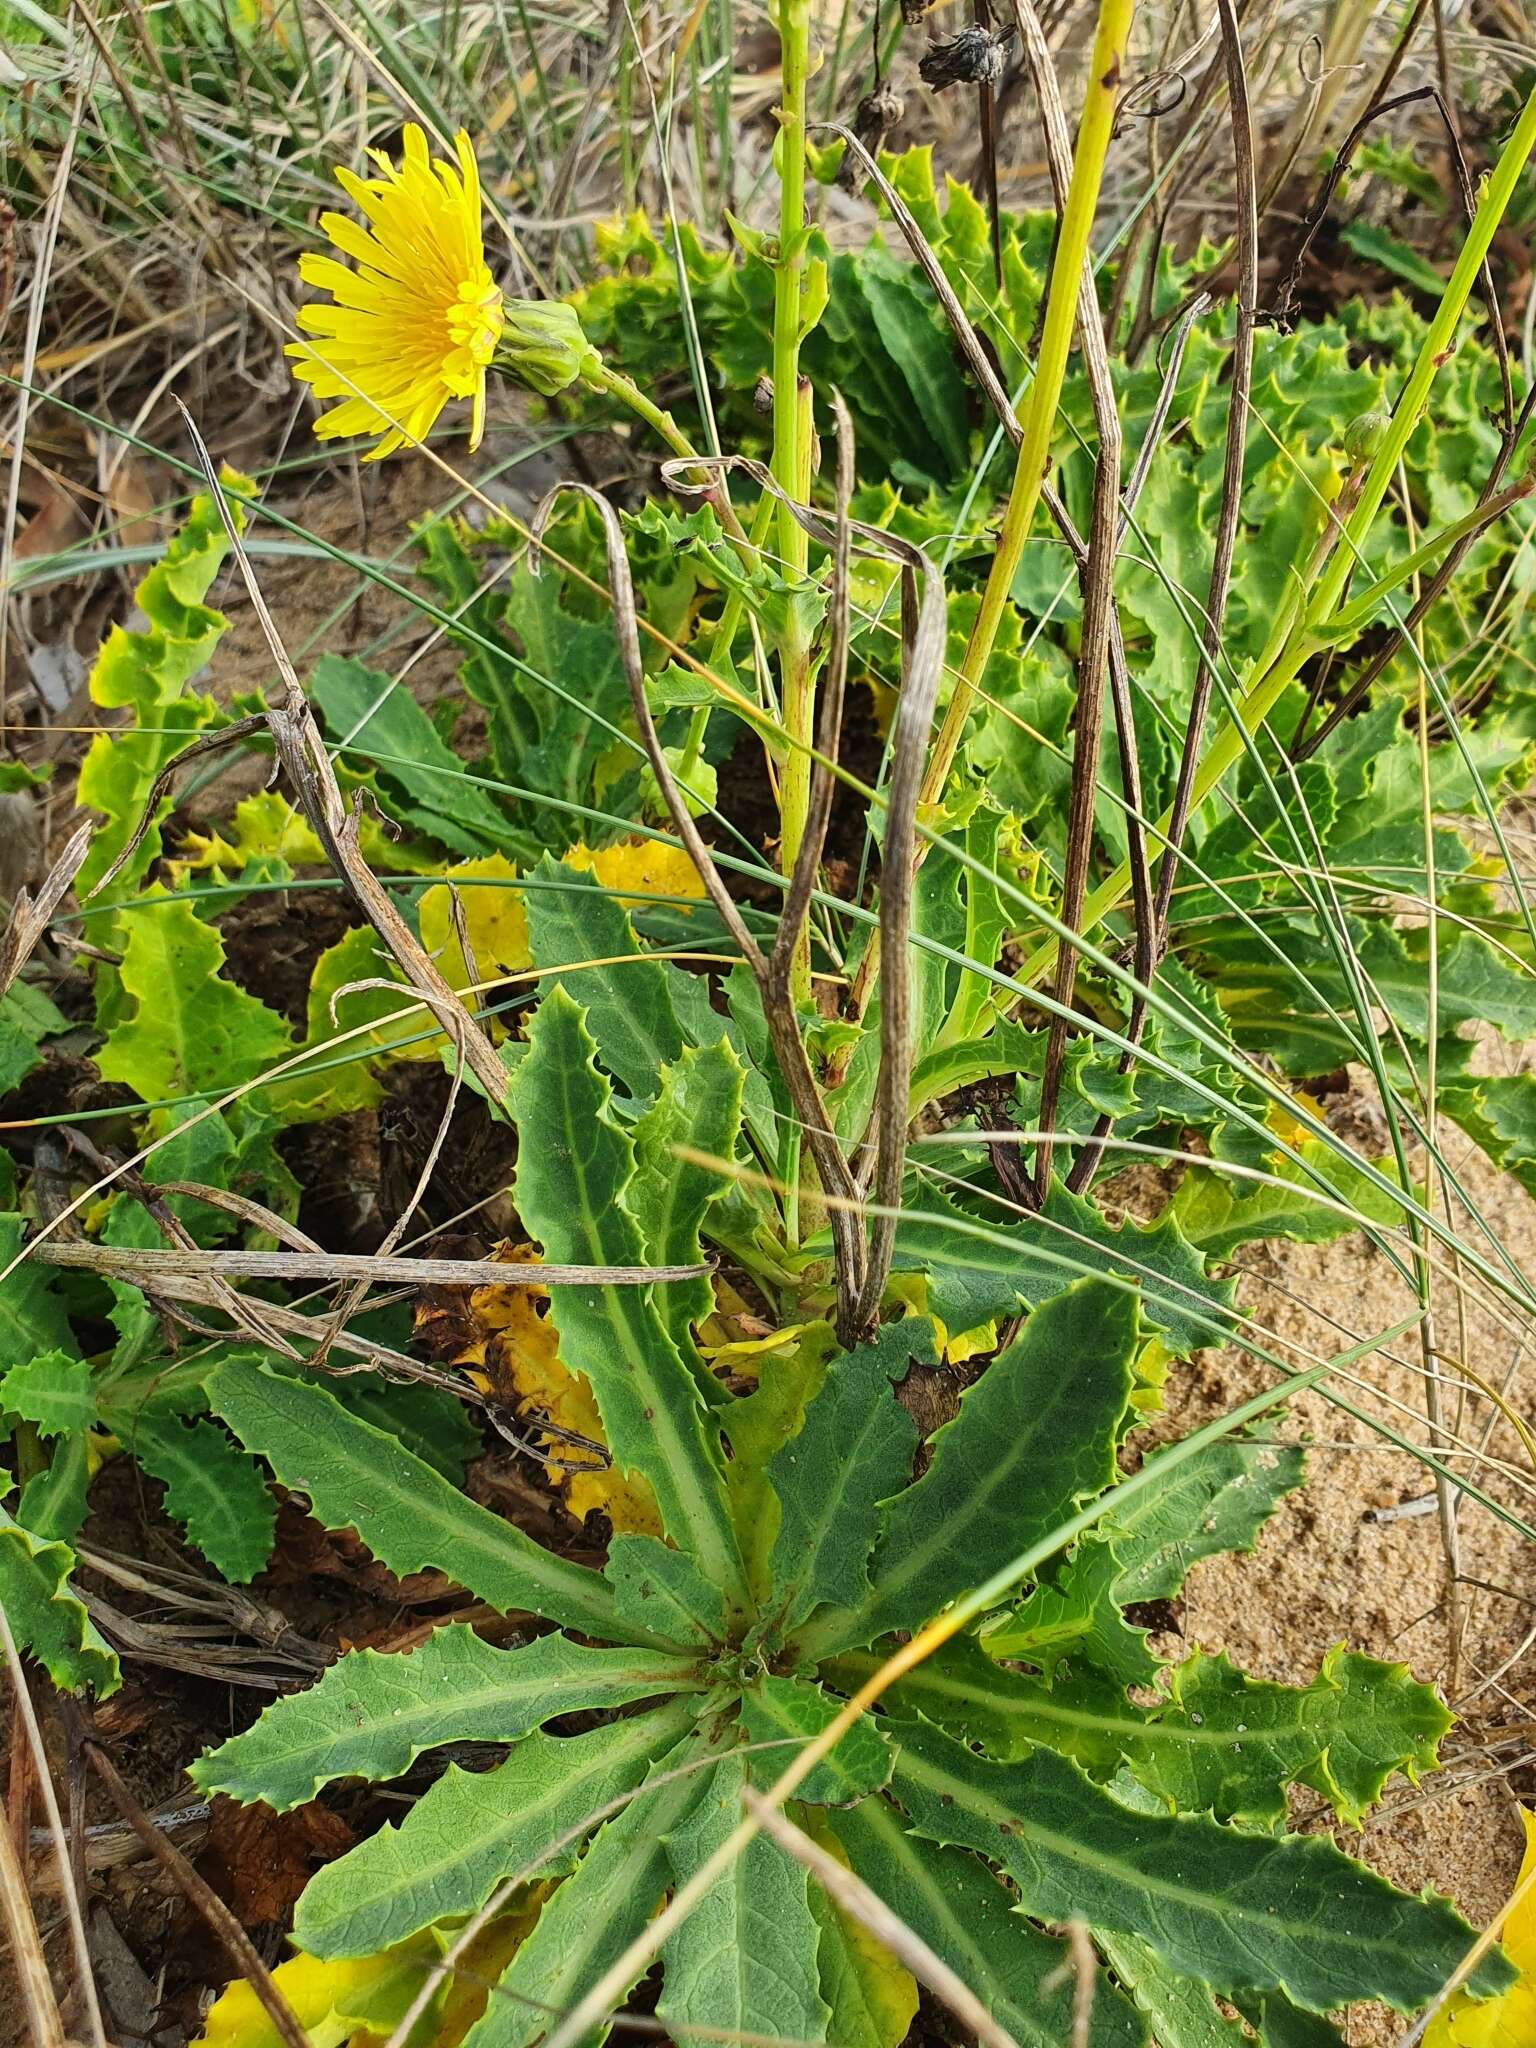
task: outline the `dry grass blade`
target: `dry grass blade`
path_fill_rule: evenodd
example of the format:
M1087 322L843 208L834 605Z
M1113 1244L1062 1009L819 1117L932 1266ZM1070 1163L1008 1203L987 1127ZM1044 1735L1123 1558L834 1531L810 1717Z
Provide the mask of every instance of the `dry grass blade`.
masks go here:
M181 750L159 771L151 785L141 815L120 852L91 889L86 900L90 900L111 884L133 858L147 833L155 823L160 803L170 792L181 770L197 759L210 755L267 729L268 721L264 714L251 714L194 740Z
M768 963L787 994L791 964L800 947L820 870L835 789L834 767L840 744L847 673L850 614L849 578L851 537L848 508L856 481L855 452L852 422L840 393L832 394L837 448L837 489L828 649L819 685L820 702L817 741L818 758L812 765L806 821Z
M72 834L40 886L35 900L25 885L16 892L0 947L0 997L4 996L41 939L55 910L70 888L88 852L95 827L86 821Z
M106 1752L94 1740L86 1740L82 1752L116 1806L153 1857L202 1916L252 1990L285 2048L310 2048L308 2037L277 1987L270 1972L229 1907L216 1894L143 1810Z
M615 635L641 742L677 832L727 931L740 949L760 988L770 1041L824 1192L856 1202L855 1185L816 1083L792 1003L778 999L778 977L741 916L687 806L667 760L649 708L639 645L637 608L626 547L616 513L599 491L588 485L572 482L559 485L542 504L533 535L536 543L557 496L573 490L597 508L605 533ZM830 1213L837 1270L840 1326L852 1329L865 1269L863 1234L856 1216L834 1206ZM677 468L721 467L696 460Z
M892 760L881 861L879 940L885 964L881 980L880 1061L870 1130L864 1139L863 1156L872 1161L872 1191L878 1208L870 1234L869 1262L856 1318L861 1330L871 1329L877 1320L894 1252L908 1134L912 1047L909 945L916 872L916 818L944 662L947 616L944 576L921 557L923 570L914 631L904 638L902 687L892 734ZM910 605L913 566L903 567L904 593Z
M303 1251L179 1248L131 1248L51 1238L35 1247L34 1258L46 1264L132 1277L141 1273L148 1282L183 1276L302 1281L359 1281L388 1284L478 1287L506 1282L508 1265L491 1259L441 1259ZM592 1267L533 1263L516 1266L517 1279L544 1286L639 1286L697 1278L708 1273L708 1265Z
M992 2016L981 1999L857 1874L822 1848L750 1786L743 1790L743 1803L773 1841L815 1877L837 1906L888 1948L906 1968L944 2004L967 2031L988 2048L1018 2048L1017 2042Z
M22 2004L33 2048L66 2048L66 2039L37 1928L27 1878L16 1847L15 1832L3 1801L0 1797L0 1907L9 1935Z
M307 819L336 870L406 978L436 1012L462 1012L463 1054L478 1083L495 1106L506 1107L510 1078L488 1036L464 1009L457 992L443 978L363 859L358 844L359 816L346 806L313 713L260 590L206 444L184 405L181 410L203 475L221 517L244 584L279 674L282 695L265 715L274 746Z
M76 1886L73 1863L52 1777L52 1772L22 1663L4 1606L0 1602L0 1639L16 1705L23 1723L57 1865L59 1880L74 1954L79 1992L92 2040L98 2048L107 2047L79 1893ZM4 1819L0 1816L0 1831L4 1831Z

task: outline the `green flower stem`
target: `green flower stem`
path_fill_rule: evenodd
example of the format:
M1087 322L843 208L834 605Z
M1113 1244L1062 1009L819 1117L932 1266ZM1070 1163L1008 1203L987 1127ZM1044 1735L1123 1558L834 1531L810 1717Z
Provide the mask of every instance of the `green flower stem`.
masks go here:
M1287 630L1277 652L1272 642L1254 665L1252 681L1217 734L1195 778L1191 809L1198 808L1236 763L1310 655L1329 643L1342 596L1408 443L1425 410L1436 373L1455 346L1457 328L1520 173L1536 144L1536 95L1533 91L1488 182L1434 319L1388 425L1364 475L1340 537L1283 615ZM1080 927L1085 935L1121 902L1129 885L1129 865L1122 862L1088 900ZM1059 942L1053 937L1037 948L1019 970L1019 980L1034 985L1053 972ZM1154 869L1163 856L1171 813L1166 810L1149 835L1148 862Z
M1080 303L1081 281L1108 151L1135 0L1100 0L1088 85L1050 280L1039 354L1025 412L1013 483L996 551L950 703L928 763L920 794L920 816L931 820L941 801L980 682L985 670L1038 505Z
M783 494L803 503L810 488L812 425L811 394L798 373L804 311L806 199L806 87L809 64L809 0L780 0L781 103L779 112L780 206L773 331L773 476ZM783 716L788 744L781 787L781 871L791 874L804 834L809 808L814 701L810 644L793 603L778 647ZM807 575L808 538L787 505L777 510L778 549L783 576L792 584ZM810 1001L810 955L808 932L795 952L791 987L796 1001Z
M704 466L704 461L670 412L650 399L630 377L599 359L584 371L583 380L587 388L617 400L653 430L676 455ZM726 532L741 551L748 541L723 481L712 480L707 489L708 499Z

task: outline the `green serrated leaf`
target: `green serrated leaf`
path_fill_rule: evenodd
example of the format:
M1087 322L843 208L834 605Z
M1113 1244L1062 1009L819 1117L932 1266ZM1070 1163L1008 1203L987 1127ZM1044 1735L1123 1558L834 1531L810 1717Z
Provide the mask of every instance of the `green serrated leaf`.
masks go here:
M1049 1581L1039 1583L1015 1612L987 1627L981 1639L989 1656L1033 1665L1049 1680L1063 1658L1104 1672L1121 1689L1152 1682L1160 1668L1146 1647L1146 1632L1126 1622L1121 1611L1125 1601L1119 1590L1123 1567L1110 1541L1092 1536L1080 1542L1072 1556Z
M476 1911L503 1880L521 1871L526 1881L563 1874L575 1866L580 1842L603 1807L639 1783L653 1756L676 1739L688 1722L688 1708L681 1702L570 1738L528 1734L502 1764L474 1773L452 1764L396 1825L387 1825L316 1875L301 1898L295 1917L295 1939L306 1952L328 1958L366 1955L435 1922Z
M693 2024L815 2043L827 2039L828 2009L821 1996L817 1964L819 1930L808 1901L809 1873L767 1837L759 1833L705 1892L686 1919L670 1934L662 1951L664 1978L658 2013L674 2036L686 2036ZM667 1833L666 1848L674 1880L681 1884L714 1852L743 1816L741 1793L748 1781L747 1759L735 1754L716 1764L690 1814Z
M645 1106L654 1100L665 1068L679 1060L685 1044L663 962L644 958L624 904L588 875L557 863L546 855L530 879L542 885L528 892L529 945L534 964L542 969L565 968L539 983L542 990L559 988L580 1005L605 1068L617 1079L633 1106Z
M422 570L457 623L448 632L467 654L459 674L469 695L486 711L492 760L501 780L532 797L511 800L518 833L532 849L569 844L581 833L580 820L561 806L590 804L598 766L630 708L610 621L582 618L562 604L561 577L551 568L536 576L523 560L483 589L485 565L474 558L479 551L504 548L515 536L493 520L477 535L458 522L439 519L417 531L423 548ZM560 800L555 806L538 804L540 795Z
M485 2014L467 2037L463 2048L527 2048L548 2029L550 2011L566 2011L645 1929L672 1877L665 1835L685 1819L710 1771L689 1767L705 1763L710 1752L695 1735L668 1751L658 1749L655 1767L623 1810L600 1827L573 1875L560 1886L498 1985ZM575 2048L597 2048L608 2032L607 2023L583 2036Z
M194 497L186 521L134 593L143 629L111 628L88 681L92 702L106 708L132 708L135 728L96 735L81 767L76 793L77 804L104 813L75 886L84 902L128 843L138 825L159 772L185 742L218 715L212 699L185 696L185 687L208 662L229 622L204 602L230 546L220 513L209 495ZM127 897L161 853L158 817L101 902L118 902ZM226 469L224 485L240 493L253 491L250 481ZM238 531L245 519L237 502L232 509ZM158 816L168 814L173 799L162 798Z
M18 1523L0 1506L0 1601L17 1644L38 1659L56 1686L68 1691L90 1690L101 1699L116 1691L121 1679L117 1657L96 1630L69 1583L76 1557L64 1542L42 1538Z
M1087 1273L1115 1273L1140 1284L1144 1316L1177 1356L1210 1344L1230 1325L1231 1285L1209 1279L1202 1256L1184 1240L1176 1220L1166 1212L1149 1228L1130 1222L1113 1229L1093 1202L1053 1183L1040 1212L998 1229L993 1209L972 1217L932 1189L923 1190L920 1205L907 1209L897 1232L896 1271L926 1271L930 1276L928 1306L949 1331L964 1332L1023 1306L1038 1306Z
M61 1350L52 1350L17 1363L0 1375L0 1409L34 1425L42 1437L49 1438L88 1430L97 1416L90 1363Z
M50 999L38 988L18 980L0 998L0 1096L8 1094L42 1062L41 1039L67 1029L67 1021Z
M96 1058L103 1079L122 1082L147 1101L189 1094L214 1094L253 1079L293 1049L287 1023L256 998L220 976L225 950L216 930L201 920L188 902L170 899L158 885L141 894L142 910L132 918L118 973L132 1011L112 1027Z
M1130 1397L1138 1321L1135 1298L1100 1281L1087 1280L1052 1298L1028 1318L1021 1333L962 1398L959 1415L934 1436L932 1464L921 1480L885 1504L872 1572L873 1595L852 1614L809 1625L803 1639L821 1653L870 1641L891 1629L916 1627L1067 1518L1079 1503L1112 1481L1117 1430Z
M1438 1765L1438 1744L1453 1722L1432 1687L1413 1681L1406 1668L1346 1651L1341 1644L1328 1653L1313 1683L1299 1688L1252 1679L1234 1669L1225 1656L1197 1652L1171 1670L1169 1703L1150 1714L1145 1731L1123 1742L1124 1753L1136 1777L1177 1811L1213 1812L1217 1817L1270 1825L1285 1818L1285 1787L1300 1782L1322 1795L1349 1827L1358 1827L1393 1773L1402 1772L1412 1782Z
M1205 1981L1220 1993L1275 1989L1306 2010L1323 2011L1361 1997L1378 1998L1398 2011L1417 2011L1460 1963L1470 1945L1468 1927L1447 1903L1431 1895L1410 1899L1318 1837L1248 1835L1199 1816L1158 1816L1132 1811L1047 1747L1009 1764L989 1762L940 1732L913 1721L893 1730L901 1746L893 1788L917 1833L942 1844L963 1846L996 1861L1018 1887L1025 1911L1046 1921L1084 1920L1091 1929L1141 1936L1172 1971ZM1477 1987L1490 1994L1511 1981L1511 1967L1495 1952L1478 1967Z
M173 1417L160 1418L141 1411L135 1418L129 1447L146 1472L166 1485L165 1507L182 1524L191 1543L233 1584L248 1583L266 1565L275 1537L276 1505L261 1469L206 1417L183 1422Z
M380 1562L399 1575L436 1568L504 1612L524 1609L601 1638L630 1634L616 1623L610 1590L597 1574L542 1550L520 1530L468 1499L433 1467L409 1452L395 1437L349 1414L325 1389L241 1363L221 1366L206 1380L207 1403L248 1449L265 1457L284 1486L307 1493L316 1516L332 1528L353 1528Z
M1365 1220L1390 1228L1403 1223L1404 1209L1323 1140L1305 1140L1296 1148L1303 1166L1284 1155L1273 1154L1265 1169L1278 1180L1257 1184L1213 1171L1191 1171L1181 1184L1169 1209L1187 1240L1208 1260L1226 1259L1243 1243L1273 1239L1302 1243L1325 1243L1355 1232Z
M464 762L442 739L409 689L389 675L348 658L326 653L317 663L307 685L333 742L349 742L341 758L346 767L363 767L377 755L377 788L387 810L402 823L466 858L506 849L509 833L507 817L488 789L471 779Z
M1119 1979L1151 2022L1159 2048L1243 2048L1247 2038L1240 2022L1221 2014L1207 1986L1169 1971L1149 1945L1133 1936L1099 1934L1098 1943Z
M1005 1761L1022 1754L1037 1740L1049 1740L1059 1747L1070 1747L1062 1726L1039 1715L1038 1703L1045 1700L1047 1716L1060 1703L1061 1687L1049 1691L1038 1682L1000 1667L983 1650L973 1635L961 1634L949 1640L891 1686L883 1697L891 1713L918 1714ZM826 1681L851 1694L884 1663L883 1650L850 1650L828 1660L821 1672ZM1118 1757L1119 1749L1096 1743L1093 1755L1102 1762Z
M723 1646L728 1636L727 1610L722 1588L707 1579L691 1557L646 1534L620 1533L611 1542L603 1574L614 1589L616 1612L635 1628L677 1644Z
M688 1265L703 1260L700 1233L710 1206L731 1190L731 1180L719 1171L678 1156L678 1148L728 1162L735 1156L741 1120L744 1067L728 1039L703 1048L686 1047L676 1062L661 1069L657 1097L633 1130L636 1168L626 1201L642 1230L649 1258L658 1264ZM654 1292L664 1323L686 1357L693 1326L708 1316L714 1300L707 1275L695 1280L660 1284Z
M741 1566L718 1461L705 1437L705 1412L696 1377L674 1344L648 1291L634 1286L561 1287L549 1306L565 1365L586 1375L594 1390L609 1447L618 1465L642 1473L653 1489L667 1533L690 1550L706 1575L729 1592L740 1586ZM594 1045L577 1003L558 985L543 998L528 1027L529 1049L512 1078L511 1103L520 1138L515 1198L523 1223L553 1261L595 1265L644 1264L644 1241L624 1199L634 1172L632 1143L610 1114L610 1087L594 1065Z
M1282 1498L1301 1484L1306 1472L1304 1448L1275 1440L1271 1421L1214 1441L1178 1465L1162 1483L1144 1488L1121 1509L1112 1503L1101 1527L1113 1541L1123 1567L1118 1589L1123 1605L1168 1598L1177 1593L1191 1567L1206 1556L1253 1550L1259 1532Z
M368 1649L348 1652L307 1690L278 1700L248 1729L200 1757L188 1770L201 1789L249 1802L258 1799L280 1812L306 1802L336 1778L358 1776L377 1782L402 1775L423 1752L448 1742L512 1743L563 1712L609 1710L661 1693L696 1691L702 1683L696 1664L641 1650L587 1648L556 1632L511 1650L494 1648L461 1623L438 1627L416 1650L387 1654Z
M0 1355L13 1360L27 1359L44 1352L71 1350L72 1338L67 1317L46 1269L24 1259L16 1263L26 1237L27 1223L22 1214L0 1212L0 1267L12 1268L0 1282Z
M1234 2002L1265 2048L1349 2048L1344 2036L1326 2018L1299 2010L1278 1993L1240 1995Z
M1073 2037L1073 1971L1064 1942L1052 1939L1020 1917L1013 1897L982 1862L957 1850L937 1847L912 1836L887 1800L876 1797L848 1811L827 1813L826 1826L841 1844L852 1867L900 1918L986 2000L995 2017L1023 2048L1058 2048ZM1097 1981L1088 2024L1089 2048L1139 2048L1146 2035L1126 2001L1104 1981Z
M769 1558L773 1607L779 1629L788 1631L820 1605L856 1608L869 1592L868 1562L877 1534L877 1504L895 1493L910 1474L918 1431L891 1391L893 1381L904 1377L912 1362L935 1363L934 1332L926 1318L911 1318L885 1326L874 1342L836 1359L806 1411L803 1426L769 1459L766 1476L780 1507L780 1526Z
M836 1717L845 1703L806 1679L764 1675L743 1695L742 1722L750 1742L802 1745L817 1736ZM868 1796L888 1783L895 1756L876 1721L865 1713L840 1739L796 1790L795 1798L813 1805L846 1805ZM774 1778L794 1761L793 1748L785 1747L763 1758L767 1778Z
M840 1909L820 1882L811 1884L807 1898L819 1932L817 1960L821 1995L829 2010L827 2038L842 2048L901 2048L917 2012L919 1996L916 1980L888 1949L858 1921ZM822 1848L847 1867L847 1853L815 1809L791 1808L792 1819Z
M90 1439L84 1432L61 1438L53 1444L49 1465L32 1475L22 1487L16 1509L16 1519L39 1540L72 1543L86 1519L88 1508L87 1496L92 1472Z
M335 1379L331 1388L342 1405L368 1423L391 1434L454 1484L462 1482L465 1466L483 1447L483 1438L464 1402L445 1389L419 1382L393 1382L380 1375L362 1374ZM354 1317L348 1326L355 1332L369 1330L367 1316Z

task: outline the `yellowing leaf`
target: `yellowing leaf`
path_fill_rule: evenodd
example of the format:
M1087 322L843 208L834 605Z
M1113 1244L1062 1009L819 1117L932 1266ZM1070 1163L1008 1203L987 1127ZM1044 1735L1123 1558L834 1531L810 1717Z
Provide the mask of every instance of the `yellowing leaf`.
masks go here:
M181 889L192 874L213 870L226 875L239 874L253 859L277 857L292 865L325 863L322 847L300 811L278 793L268 791L243 800L236 805L233 824L206 833L189 832L168 867L174 887Z
M1459 1992L1433 2020L1424 2038L1424 2048L1531 2048L1536 2041L1536 1812L1520 1809L1526 1844L1513 1905L1503 1927L1503 1947L1520 1974L1518 1981L1502 1994L1490 2000L1476 2001Z
M300 1953L277 1967L272 1979L315 2048L342 2048L342 2044L362 2045L387 2034L404 2014L421 1985L423 1972L440 1952L441 1945L429 1933L399 1947L367 1958L324 1961ZM207 2013L201 2038L206 2048L281 2048L281 2038L248 1983L240 1977L229 1984ZM424 2048L435 2040L435 2012L430 2010L411 2038L412 2048ZM371 2025L364 2025L356 2016L358 2006L365 2006Z
M705 889L691 860L684 850L651 839L627 840L595 851L579 844L564 856L564 864L592 874L607 890L627 892L620 899L628 905L652 896L702 899Z
M174 888L182 888L192 874L207 872L236 876L255 860L279 860L291 867L330 865L302 812L276 792L264 791L239 802L232 821L205 834L189 832L166 866ZM437 863L428 864L404 842L388 833L377 817L365 809L359 823L359 847L369 867L377 871L407 873L433 872Z
M557 1454L562 1446L561 1430L602 1446L604 1440L600 1416L589 1382L560 1362L556 1330L537 1305L548 1293L543 1287L506 1283L475 1288L470 1298L470 1316L478 1333L455 1359L482 1388L514 1404L519 1413L531 1416L545 1450ZM549 1464L550 1478L562 1486L570 1512L579 1519L596 1507L608 1516L615 1533L663 1534L654 1499L645 1481L614 1466L596 1469L593 1453L577 1449L571 1465ZM535 1256L527 1245L503 1245L495 1255L515 1265ZM540 1419L556 1426L551 1430L539 1430Z
M914 1977L889 1949L850 1915L844 1913L818 1883L811 1885L809 1898L812 1914L822 1929L820 1956L822 1994L833 2010L827 2037L853 2048L896 2048L906 2038L920 1999ZM818 1810L803 1807L796 1815L799 1825L838 1863L851 1869L848 1855Z
M423 946L433 955L445 979L457 990L467 989L473 981L522 971L530 965L526 911L514 864L498 853L461 862L445 871L444 884L425 890L420 902L419 927ZM459 890L459 900L476 972L470 972L456 928L449 883L472 882L477 885Z
M273 1970L273 1981L314 2048L374 2048L391 2034L421 1989L424 1973L448 1947L448 1935L432 1927L396 1947L362 1958L322 1960L300 1952ZM408 2036L409 2048L455 2048L486 2008L489 1992L536 1918L548 1887L535 1886L512 1909L495 1917L471 1942ZM208 2010L200 2040L204 2048L281 2048L281 2039L248 1983L239 1977L230 1983Z

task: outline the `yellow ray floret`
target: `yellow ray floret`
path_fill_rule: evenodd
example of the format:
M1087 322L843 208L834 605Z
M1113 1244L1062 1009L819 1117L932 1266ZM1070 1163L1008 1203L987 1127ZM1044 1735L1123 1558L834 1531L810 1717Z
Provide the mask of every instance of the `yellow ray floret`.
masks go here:
M382 150L369 152L381 175L365 180L340 167L335 174L367 224L333 212L322 216L321 226L338 251L358 265L351 269L331 255L307 254L299 261L303 281L331 295L333 303L309 304L298 313L299 326L314 339L288 345L297 376L322 399L340 401L316 420L319 438L379 435L368 459L378 459L406 442L421 443L451 399L472 401L471 448L483 432L487 372L506 324L503 299L484 258L479 177L467 134L455 138L456 164L431 158L423 129L411 123L404 130L404 158L397 166Z

